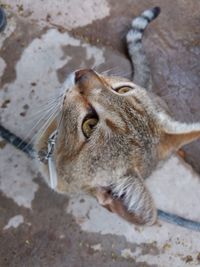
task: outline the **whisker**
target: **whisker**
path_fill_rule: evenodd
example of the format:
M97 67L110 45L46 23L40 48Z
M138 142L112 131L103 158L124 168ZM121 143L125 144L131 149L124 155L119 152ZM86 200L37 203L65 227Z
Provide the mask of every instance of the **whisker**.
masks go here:
M50 95L46 98L44 99L48 101L54 99L63 95L64 94L60 92L56 92L59 94L55 94L55 92L52 92L54 93L50 93L52 94Z
M126 78L130 76L133 72L132 69L130 72L126 72L120 71L119 72L114 74L116 76L126 77Z
M62 94L58 96L51 101L51 103L49 102L50 103L45 103L43 104L43 108L39 107L40 106L33 108L39 111L35 112L32 112L33 114L28 117L29 121L30 120L32 119L33 121L32 123L36 120L40 118L41 115L46 115L44 114L48 115L49 111L53 107L60 104L63 97L63 94ZM31 113L31 112L30 110L29 113Z
M42 126L41 131L44 127L45 130L48 126L45 125L48 124L48 120L55 114L56 117L59 112L60 110L61 112L62 105L58 105L58 107L57 105L54 111L53 109L53 111L49 117L49 119L47 119L45 124Z
M57 130L58 128L59 130L63 117L64 117L64 113L62 112L60 120L58 124Z
M42 135L42 134L56 116L57 115L59 110L60 110L62 99L64 94L59 92L59 94L55 96L55 94L45 99L44 104L42 104L42 108L41 109L41 104L38 111L30 117L28 118L34 118L34 121L36 121L37 117L40 117L31 129L30 129L24 140L28 140L26 147L23 148L23 150L27 150L26 149L33 141L38 135ZM41 123L45 123L43 125L40 129L37 134L34 134L35 129L41 125ZM19 143L18 146L19 148L21 145L21 143ZM31 139L30 138L31 134L32 135L33 132L33 135Z
M106 70L100 73L104 74L107 74L112 71L115 70L119 69L119 67L117 66ZM113 74L114 74L114 73L113 72Z
M60 96L55 97L50 100L47 101L46 99L40 102L42 102L42 105L46 106L47 105L58 102L61 98L62 100L63 95L58 95Z
M23 149L27 149L25 148L32 143L33 143L34 139L38 137L38 138L41 137L41 136L45 130L50 124L56 116L57 112L58 114L59 109L55 109L57 110L53 110L51 114L50 114L48 119L47 119L45 123L38 132L38 133L33 135L32 137L27 143L26 147Z
M29 119L33 118L37 117L36 118L40 116L42 113L42 116L45 112L48 113L50 109L60 103L52 103L50 106L50 104L45 106L43 109L39 110L30 116L29 115Z
M53 120L57 117L58 113L60 110L60 108L59 108L52 114L51 115L45 123L34 137L35 138L40 138L44 132L49 126ZM34 140L33 138L32 142Z
M30 136L33 131L37 128L37 125L38 127L40 123L45 119L47 115L50 115L45 113L39 120L40 121L36 121L38 122L30 129L28 133L24 139L25 140L27 140ZM49 108L49 113L55 112L54 111L56 108L56 106L52 107L50 110Z
M45 120L44 124L41 126L39 131L40 133L40 129L41 131L44 127L45 129L45 126L47 123L50 117L52 117L52 115L56 113L58 111L58 107L54 107L56 108L53 108L49 114L47 115L49 116L45 116L41 121L42 122Z

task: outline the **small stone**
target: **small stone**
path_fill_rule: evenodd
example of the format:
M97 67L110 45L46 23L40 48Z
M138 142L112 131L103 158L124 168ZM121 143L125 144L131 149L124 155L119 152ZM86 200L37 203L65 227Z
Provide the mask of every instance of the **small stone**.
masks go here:
M10 100L8 99L6 100L2 103L1 108L7 108L7 107L10 102Z
M197 259L200 263L200 251L197 255Z
M23 107L23 109L28 110L29 109L29 105L27 104L26 103Z
M168 243L165 243L163 247L163 248L165 251L170 249L171 247L172 246Z
M3 149L6 145L7 144L6 141L2 140L1 142L0 140L0 149Z
M47 22L49 22L51 18L51 15L49 14L47 14L46 19Z
M22 112L21 111L20 116L25 117L26 116L26 112Z
M193 259L191 255L188 255L182 259L187 263L193 261Z
M17 5L18 11L19 12L23 12L24 10L22 3L21 5Z
M38 84L36 82L32 82L31 85L32 86L36 86Z

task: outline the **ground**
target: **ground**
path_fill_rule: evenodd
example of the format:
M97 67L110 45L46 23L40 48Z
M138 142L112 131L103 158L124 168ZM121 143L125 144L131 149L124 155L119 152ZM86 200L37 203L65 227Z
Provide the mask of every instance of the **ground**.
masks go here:
M181 121L200 121L200 103L199 76L200 71L199 20L200 2L193 0L187 1L177 0L175 5L173 0L164 1L126 0L122 2L112 0L36 1L24 0L18 1L6 0L0 2L4 6L8 16L8 25L0 37L0 78L1 124L23 138L30 138L37 129L34 127L45 110L44 101L55 93L70 72L81 67L94 67L98 70L124 76L131 77L131 66L127 56L124 39L132 18L148 7L159 5L163 11L158 19L150 25L145 34L144 42L152 71L155 92L166 100L174 116ZM159 221L154 227L138 227L130 225L102 208L94 200L83 194L69 199L50 190L44 182L35 165L27 156L0 139L0 266L35 267L41 266L56 267L103 266L170 267L200 266L200 233ZM170 159L147 180L147 186L152 193L158 208L200 221L199 197L200 193L200 142L198 141L184 148L185 161L176 155Z

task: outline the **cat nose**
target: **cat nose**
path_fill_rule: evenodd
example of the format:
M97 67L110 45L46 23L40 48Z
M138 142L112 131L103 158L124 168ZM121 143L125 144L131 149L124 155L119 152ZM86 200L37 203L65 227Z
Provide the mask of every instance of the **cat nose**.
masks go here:
M99 76L96 72L91 69L82 69L75 72L75 79L74 77L76 87L80 94L84 95L85 93L86 95L89 94L94 88L98 87L101 87L102 85L102 84L101 80Z
M88 75L94 72L90 69L81 69L75 72L75 83L77 83L85 79L87 79Z

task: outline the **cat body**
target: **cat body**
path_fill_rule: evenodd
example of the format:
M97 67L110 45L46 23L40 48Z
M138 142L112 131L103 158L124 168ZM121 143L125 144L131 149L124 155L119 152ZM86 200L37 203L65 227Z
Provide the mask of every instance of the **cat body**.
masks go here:
M132 223L141 224L153 224L156 220L156 210L151 196L145 185L145 181L159 164L182 146L200 137L200 124L186 124L175 121L170 115L166 104L149 90L152 86L149 67L141 43L143 31L151 20L159 15L159 9L155 8L143 12L140 17L133 20L132 27L127 35L127 44L131 60L134 61L134 71L137 84L129 80L119 77L102 75L91 69L77 70L67 78L62 88L61 99L58 104L60 108L58 113L35 143L36 150L41 160L40 166L48 183L54 178L53 189L69 195L84 191L96 197L101 205Z

